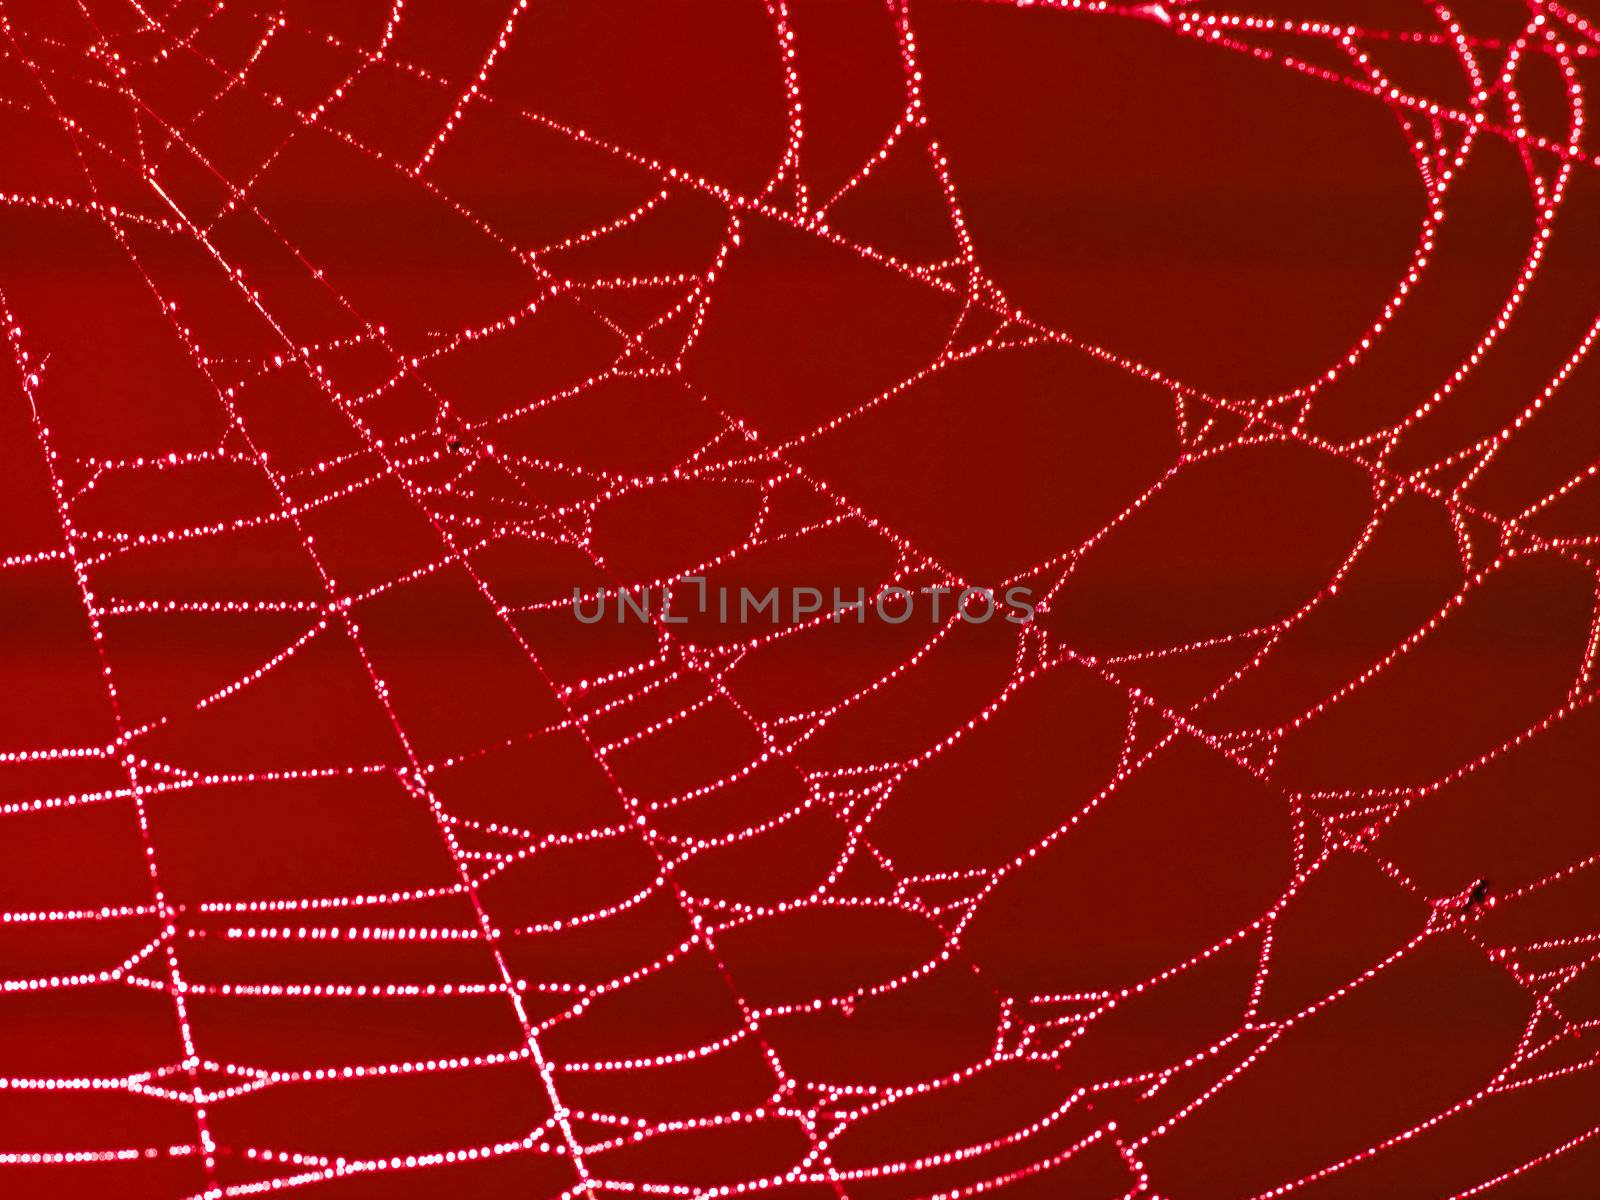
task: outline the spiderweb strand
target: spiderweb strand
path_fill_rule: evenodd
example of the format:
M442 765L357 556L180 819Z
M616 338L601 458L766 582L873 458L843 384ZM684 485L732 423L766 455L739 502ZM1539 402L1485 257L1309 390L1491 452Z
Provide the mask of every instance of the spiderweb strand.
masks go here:
M412 1195L918 1197L1576 1196L1595 1177L1600 881L1596 730L1596 162L1587 120L1600 32L1579 8L1550 2L1276 5L729 0L677 4L0 0L0 325L4 330L0 624L0 1173L8 1196ZM913 594L910 619L576 621L572 593L667 592L776 586ZM973 587L1027 589L1036 620L974 622L927 599Z

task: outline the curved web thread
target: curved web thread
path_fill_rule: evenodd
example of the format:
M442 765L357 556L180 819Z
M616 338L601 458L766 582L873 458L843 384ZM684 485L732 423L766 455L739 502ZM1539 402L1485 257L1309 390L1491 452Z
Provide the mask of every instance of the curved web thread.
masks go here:
M5 1171L39 1194L241 1195L305 1187L395 1194L984 1195L1568 1194L1592 1167L1593 948L1591 427L1583 411L1596 315L1582 244L1594 182L1583 107L1598 48L1588 19L1556 4L1346 18L1170 5L683 6L277 9L116 3L3 9L13 153L4 182L13 530L7 534L9 884ZM688 576L720 586L1026 587L1043 602L1027 626L917 610L911 622L576 623L572 589L686 589ZM1059 101L1060 177L1010 128Z

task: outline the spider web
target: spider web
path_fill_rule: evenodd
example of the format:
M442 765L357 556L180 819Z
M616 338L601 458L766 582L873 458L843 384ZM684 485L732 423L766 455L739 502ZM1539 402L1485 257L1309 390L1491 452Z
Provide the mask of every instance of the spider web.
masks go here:
M1600 831L1595 815L1596 240L1600 216L1587 116L1600 36L1566 5L955 3L303 3L5 0L0 6L0 319L6 332L0 792L0 1165L8 1195L604 1195L843 1197L1577 1196L1595 1175ZM915 592L914 620L720 620L691 608L697 586ZM580 624L573 593L670 590L681 619ZM1035 621L971 623L931 595L968 586L1029 588Z

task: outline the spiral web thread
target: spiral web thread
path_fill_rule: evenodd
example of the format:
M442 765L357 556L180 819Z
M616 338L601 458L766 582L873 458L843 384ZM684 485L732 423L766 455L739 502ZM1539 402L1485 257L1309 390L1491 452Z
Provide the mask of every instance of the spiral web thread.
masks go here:
M764 29L787 128L764 184L734 185L519 98L541 6L297 5L84 1L0 7L6 112L19 124L0 189L12 252L0 266L17 517L3 559L16 721L6 738L0 827L26 867L6 898L7 1106L47 1113L47 1126L0 1131L0 1167L40 1194L238 1195L356 1185L429 1194L970 1196L1311 1195L1463 1128L1499 1158L1427 1179L1428 1195L1510 1194L1594 1150L1595 919L1592 799L1518 794L1516 765L1579 741L1594 698L1594 538L1583 531L1592 459L1500 512L1474 485L1581 397L1600 314L1486 426L1422 457L1411 448L1518 327L1550 270L1569 197L1592 185L1585 107L1600 38L1585 17L1556 3L1504 4L1489 34L1440 5L1397 6L1389 28L1176 3L1031 5L1079 35L1117 24L1204 46L1218 78L1266 64L1393 117L1427 200L1413 254L1357 343L1298 387L1254 396L1218 394L1035 316L990 269L925 85L917 6L883 10L900 106L843 182L813 183L804 4L689 5L684 44L725 22ZM885 412L915 414L922 389L992 360L1058 354L1160 397L1172 453L1081 535L991 572L965 573L912 516L875 511L814 452ZM1072 603L1107 554L1195 473L1248 474L1281 458L1357 479L1367 507L1312 585L1249 627L1109 635ZM948 306L941 343L886 388L769 431L759 407L702 376L740 260L777 236ZM1043 601L1033 623L973 625L952 614L896 626L832 682L785 690L782 673L838 654L827 615L773 627L578 626L570 592L739 580L749 562L820 562L804 582L825 587L839 538L877 564L853 588L1029 585ZM1347 437L1317 422L1422 292L1470 164L1491 144L1519 161L1533 221L1510 287L1464 357L1398 414ZM1486 1026L1418 1025L1466 1080L1287 1152L1295 1128L1228 1102L1239 1091L1291 1108L1324 1084L1260 1082L1357 1004L1404 1008L1432 988ZM1408 627L1317 676L1315 694L1253 723L1228 706L1325 619L1395 523L1438 523L1460 570ZM1361 738L1360 703L1402 677L1422 705L1384 719L1426 742L1430 695L1447 711L1462 685L1427 656L1485 608L1462 669L1536 662L1483 699L1498 714L1380 778L1304 768L1306 738ZM493 176L450 169L461 142L513 162L512 128L626 177L642 199L612 208L572 182L566 232L535 241L504 223ZM1152 793L1180 806L1187 787L1227 817L1111 880L1057 932L1040 875L1141 841ZM879 248L838 214L907 155L930 170L950 254L937 262ZM1427 823L1507 763L1500 803L1538 868L1429 869ZM1123 886L1193 909L1172 931L1049 987L1097 911L1128 912ZM684 204L715 213L693 269L625 273L604 253ZM917 840L953 812L922 783L954 767L963 810L1034 806L1024 832L965 853ZM1356 956L1306 986L1277 982L1308 936L1295 920L1346 888ZM807 1046L857 1026L902 1059L842 1076L814 1064ZM1199 1153L1195 1131L1287 1154L1235 1179ZM1447 100L1386 73L1414 50L1448 63L1462 89ZM419 213L416 240L363 240L391 200ZM1024 758L1061 794L984 793ZM1091 719L1111 711L1084 764L1052 765ZM1010 735L1053 687L1069 717ZM1159 1015L1200 995L1223 1015L1208 1026ZM1418 1069L1403 1051L1372 1090L1405 1093ZM85 321L47 280L105 293ZM1248 549L1253 516L1205 499ZM406 1110L434 1103L473 1115L406 1124ZM1495 625L1509 593L1533 606ZM584 363L554 378L541 356ZM1538 116L1521 90L1539 72Z

